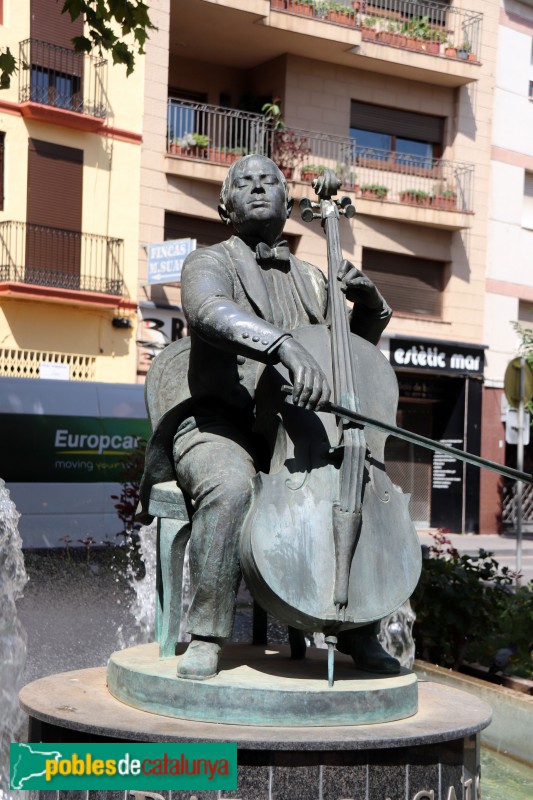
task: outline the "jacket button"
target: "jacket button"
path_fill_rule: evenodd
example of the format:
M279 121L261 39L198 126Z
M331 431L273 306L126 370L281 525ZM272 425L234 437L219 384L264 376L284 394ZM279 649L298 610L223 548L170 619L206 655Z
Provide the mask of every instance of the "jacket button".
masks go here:
M245 356L241 355L237 355L236 360L237 364L241 365L245 364L246 360Z
M252 339L253 342L259 342L260 338L259 336L253 336Z
M266 346L267 345L269 344L268 340L262 340L262 342L261 343Z
M243 339L245 339L249 338L249 334L247 333L243 333L242 336Z

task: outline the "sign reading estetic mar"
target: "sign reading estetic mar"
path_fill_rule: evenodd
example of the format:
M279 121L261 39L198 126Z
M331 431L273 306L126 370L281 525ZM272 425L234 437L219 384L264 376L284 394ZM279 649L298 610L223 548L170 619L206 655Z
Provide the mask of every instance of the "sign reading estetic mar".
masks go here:
M7 482L119 482L123 479L124 463L141 441L150 438L149 420L100 417L78 417L57 415L5 414L2 417L3 431L0 452L0 473Z
M10 748L10 772L11 790L110 790L137 791L173 789L178 790L233 790L237 788L237 745L233 743L175 743L63 744L11 743Z
M390 340L390 361L393 367L402 368L428 370L450 374L469 374L482 375L484 367L484 357L483 348L474 344L468 346L450 343L401 339L395 338Z
M153 243L148 245L148 257L147 278L149 284L154 284L178 282L181 280L181 272L184 261L187 255L196 249L196 239L184 238L182 239L166 241L161 243Z

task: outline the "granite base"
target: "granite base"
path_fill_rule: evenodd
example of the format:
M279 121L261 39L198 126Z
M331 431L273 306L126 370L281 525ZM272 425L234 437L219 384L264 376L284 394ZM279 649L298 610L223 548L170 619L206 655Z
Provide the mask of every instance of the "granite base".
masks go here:
M158 794L165 800L212 800L220 798L239 800L409 800L476 800L479 777L479 732L490 723L491 711L487 704L463 692L429 682L419 681L419 711L407 719L370 725L326 727L262 727L183 720L137 710L116 700L107 690L105 668L76 671L47 677L26 686L20 693L21 705L30 716L29 737L30 742L151 742L232 741L238 745L238 788L231 791L163 791ZM129 792L80 792L78 800L127 800ZM72 800L72 792L34 792L32 800ZM136 800L143 800L144 794L138 792Z

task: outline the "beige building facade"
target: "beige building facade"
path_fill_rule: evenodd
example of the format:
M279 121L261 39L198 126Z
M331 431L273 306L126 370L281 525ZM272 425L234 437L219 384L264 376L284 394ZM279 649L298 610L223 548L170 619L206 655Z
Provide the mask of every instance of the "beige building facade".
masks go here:
M355 199L357 216L342 226L343 253L376 281L395 312L380 345L396 370L400 386L399 425L479 453L481 441L481 401L485 351L484 302L490 170L491 123L499 12L498 0L467 0L441 4L384 0L348 3L341 16L333 3L280 0L152 0L151 17L157 27L147 47L141 185L139 295L144 326L156 332L138 364L140 376L160 346L186 332L180 308L179 283L148 284L146 252L150 244L189 237L202 247L228 237L217 213L219 187L231 161L248 152L267 152L283 167L294 199L312 195L311 180L324 168L334 168L344 182L342 192ZM392 479L412 494L411 510L418 525L463 530L479 529L479 472L393 441L387 448ZM319 226L302 223L296 206L285 230L294 253L327 271L325 239ZM276 131L261 109L278 97L285 127Z
M139 183L144 69L142 58L138 59L135 73L127 79L123 66L111 69L101 55L79 56L72 51L71 37L83 33L83 21L73 23L54 0L3 0L0 30L0 46L9 46L21 66L8 87L0 92L0 131L2 198L0 219L0 376L18 378L54 376L72 380L129 383L136 381L135 313L137 297Z
M504 374L508 363L517 355L520 341L512 324L517 321L526 328L533 328L533 1L502 0L499 10L497 59L496 63L491 146L491 175L486 280L484 338L488 346L484 393L484 429L483 454L490 458L507 461L511 467L516 465L516 445L506 443L505 419L507 415L503 389ZM512 484L504 484L498 476L483 475L481 502L482 510L482 526L488 529L500 526L513 529L515 522L515 510ZM524 488L524 521L529 528L533 523L531 487ZM531 446L526 451L526 469L531 472ZM502 497L502 504L495 507L490 501L495 495Z

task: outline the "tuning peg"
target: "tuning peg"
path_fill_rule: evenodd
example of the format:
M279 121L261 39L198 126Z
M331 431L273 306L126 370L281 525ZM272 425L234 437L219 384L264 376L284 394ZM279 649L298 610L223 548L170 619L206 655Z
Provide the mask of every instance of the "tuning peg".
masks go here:
M310 222L314 219L315 215L313 211L313 205L311 201L307 198L302 198L299 202L302 220L306 222Z
M340 210L340 213L344 214L348 218L352 218L355 214L355 208L352 203L351 198L347 196L343 196L341 199L336 201L336 203Z

